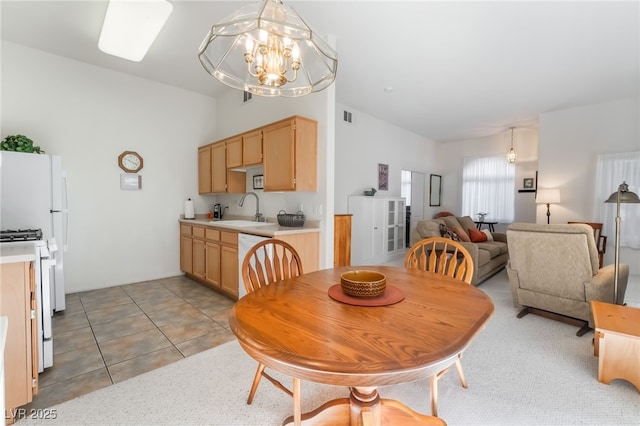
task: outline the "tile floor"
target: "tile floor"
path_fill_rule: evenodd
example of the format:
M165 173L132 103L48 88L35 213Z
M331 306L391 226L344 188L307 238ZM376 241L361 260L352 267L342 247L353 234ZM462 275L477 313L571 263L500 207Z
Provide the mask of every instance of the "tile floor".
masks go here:
M235 339L228 326L228 313L234 302L225 296L183 276L168 278L66 295L66 310L53 317L54 365L39 375L39 392L27 409L45 408L127 379Z

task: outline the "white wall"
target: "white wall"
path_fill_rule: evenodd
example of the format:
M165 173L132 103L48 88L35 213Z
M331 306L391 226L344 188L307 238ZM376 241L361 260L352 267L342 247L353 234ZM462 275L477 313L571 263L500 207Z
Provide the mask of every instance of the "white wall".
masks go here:
M183 210L183 200L197 192L197 147L211 140L215 136L216 104L215 99L128 75L114 72L7 42L2 42L2 101L1 136L19 133L29 136L49 154L61 155L69 180L70 202L69 249L65 256L66 293L75 292L182 274L179 268L179 231L177 219ZM118 187L121 171L117 164L117 156L124 150L138 151L144 159L142 174L142 191L123 191ZM201 209L202 200L196 199L196 208Z
M407 170L425 173L428 179L429 173L435 173L437 161L435 155L436 143L418 135L341 104L336 104L335 191L335 199L336 213L348 213L347 201L349 195L362 195L364 190L374 187L377 191L376 196L401 197L401 170ZM389 164L389 186L387 191L378 190L378 163ZM352 113L352 123L348 123L343 120L344 109ZM428 210L428 198L426 198L427 208Z
M599 221L594 216L594 203L595 171L598 154L631 151L640 149L640 99L635 97L546 113L540 116L539 169L539 187L550 187L559 188L561 195L561 204L551 205L551 223L565 223L569 221ZM640 251L624 248L621 252L621 262L631 265L631 274L640 274ZM613 263L614 245L614 224L604 224L606 233L609 237L607 250L605 256L605 264ZM540 205L537 211L537 223L546 223L546 206Z
M465 158L471 158L497 156L506 156L511 144L511 130L506 130L497 134L481 138L447 142L438 144L437 149L438 166L442 175L442 206L436 211L449 211L456 214L460 213L462 209L462 172ZM534 128L515 128L514 133L514 148L518 155L518 159L516 163L516 184L514 222L534 222L536 207L533 193L519 193L517 189L522 189L524 178L534 177L538 162L538 130ZM508 224L497 224L496 231L503 232Z

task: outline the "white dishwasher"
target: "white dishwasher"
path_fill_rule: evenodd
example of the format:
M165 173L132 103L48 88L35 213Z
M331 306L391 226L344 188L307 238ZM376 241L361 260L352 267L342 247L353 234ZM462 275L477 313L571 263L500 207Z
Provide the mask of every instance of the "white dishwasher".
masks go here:
M270 237L261 236L242 233L238 233L238 265L239 271L238 275L239 283L239 289L238 298L240 298L247 294L244 284L242 276L242 264L246 255L253 246L258 243L264 240L270 239Z

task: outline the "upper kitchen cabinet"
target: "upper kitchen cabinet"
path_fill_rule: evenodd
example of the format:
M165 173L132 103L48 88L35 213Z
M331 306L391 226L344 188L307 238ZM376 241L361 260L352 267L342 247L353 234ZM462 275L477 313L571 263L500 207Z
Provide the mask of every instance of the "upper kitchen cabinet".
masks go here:
M242 138L242 144L243 166L249 166L262 164L263 160L262 141L262 131L258 129L244 134Z
M204 194L211 193L211 145L206 145L208 146L199 147L198 152L198 190L199 194Z
M243 140L242 136L239 136L226 140L226 168L232 168L239 167L243 166Z
M227 150L226 159L226 164L227 168L237 168L262 164L262 131L258 129L234 137L226 140L226 146Z
M302 191L315 192L317 188L317 121L298 116L295 116L269 125L262 128L263 141L264 191Z
M229 142L232 147L235 139L233 138L228 141L221 141L205 146L199 148L198 157L199 157L198 164L199 169L198 173L199 191L200 194L220 193L244 193L246 186L245 182L246 178L246 174L242 172L227 170L227 142Z

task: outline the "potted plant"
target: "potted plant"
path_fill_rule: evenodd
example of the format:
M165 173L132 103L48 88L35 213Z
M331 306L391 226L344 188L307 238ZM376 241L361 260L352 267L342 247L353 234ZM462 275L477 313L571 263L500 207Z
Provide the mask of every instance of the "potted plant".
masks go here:
M0 144L0 150L39 154L44 153L39 146L34 146L33 141L29 138L23 135L18 134L16 135L10 135L4 138Z

